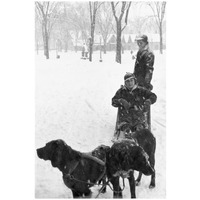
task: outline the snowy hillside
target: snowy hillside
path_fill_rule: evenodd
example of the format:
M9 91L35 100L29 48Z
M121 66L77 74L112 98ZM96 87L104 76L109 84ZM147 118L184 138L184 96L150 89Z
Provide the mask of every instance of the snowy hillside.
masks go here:
M117 109L111 106L111 99L117 90L123 82L124 73L133 71L134 62L131 58L131 54L127 51L122 56L122 65L115 63L115 52L108 52L105 56L103 53L103 62L99 62L99 52L95 52L93 56L93 62L80 59L81 53L68 52L66 53L60 53L61 58L57 60L55 52L51 52L49 60L46 60L42 52L35 56L36 72L36 119L35 148L40 148L52 139L62 139L74 149L85 152L92 150L101 144L112 145L111 139L113 135L116 118ZM165 54L161 56L158 52L154 52L156 57L154 66L155 68L152 82L154 86L153 92L157 94L158 98L156 103L152 107L152 131L157 139L156 160L156 188L151 190L147 188L151 178L144 175L140 186L136 188L136 194L137 198L166 198L166 160L166 139L165 114L166 98L165 93L166 89L165 78ZM50 162L39 159L35 153L35 198L72 198L71 190L66 187L63 182L61 172L56 168L52 167ZM126 187L123 192L124 198L130 198L128 181L126 181ZM99 196L99 198L112 198L112 191L108 188L106 193ZM92 187L93 192L92 197L95 198L98 193L99 186Z

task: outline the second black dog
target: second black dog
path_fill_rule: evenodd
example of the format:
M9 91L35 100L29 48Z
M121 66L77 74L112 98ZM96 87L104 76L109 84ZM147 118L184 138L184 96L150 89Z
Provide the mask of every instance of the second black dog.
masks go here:
M156 143L156 139L152 133L152 132L147 129L142 129L135 132L132 132L132 126L127 123L120 127L120 130L121 134L124 134L124 137L130 139L134 140L139 146L143 148L146 153L147 153L149 157L149 161L152 168L154 169L154 172L151 176L151 181L149 187L150 188L154 188L155 186L155 171L154 166L155 168L155 157ZM136 180L136 185L139 185L141 180L142 174L140 171L139 174Z

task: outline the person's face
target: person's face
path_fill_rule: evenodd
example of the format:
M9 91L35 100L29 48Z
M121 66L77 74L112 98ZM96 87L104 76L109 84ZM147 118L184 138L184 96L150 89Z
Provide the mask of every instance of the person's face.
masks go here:
M139 49L143 49L145 46L146 44L147 43L142 40L137 40L137 44L139 48Z
M135 82L134 78L132 78L125 81L126 88L127 87L129 89L133 88L135 84Z

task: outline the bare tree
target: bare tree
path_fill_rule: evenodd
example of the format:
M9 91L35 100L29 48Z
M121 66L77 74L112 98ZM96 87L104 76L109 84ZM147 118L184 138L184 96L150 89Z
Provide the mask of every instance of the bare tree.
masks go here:
M67 15L67 3L65 2L63 2L60 6L61 11L58 17L57 22L54 27L54 31L56 31L56 50L58 51L64 49L65 52L67 52L68 48L69 41L71 41L71 37L69 32L70 28L71 28L69 22L68 24Z
M149 32L156 32L157 28L157 25L155 25L155 21L154 18L156 18L152 15L148 16L146 16L144 17L140 16L135 18L134 21L130 22L130 23L133 28L135 33L137 34L141 34L146 31Z
M147 3L151 8L154 14L157 26L158 26L160 38L160 52L162 55L163 51L163 21L165 13L166 2L162 1L162 2L157 1L159 2L149 2Z
M39 54L39 42L42 34L41 33L41 29L39 25L39 20L37 14L35 14L35 46L37 54Z
M77 47L77 43L80 38L79 37L81 34L82 38L81 38L86 44L89 36L89 30L90 24L88 21L89 16L88 11L88 3L84 2L80 2L72 5L67 9L67 21L71 28L71 30L74 34L75 38L75 51L77 50L76 45Z
M97 2L99 1L91 2L90 0L89 4L90 18L91 27L90 30L89 46L89 60L91 63L92 59L93 48L94 40L94 35L96 20L97 11L99 8L104 2Z
M106 52L106 48L108 35L111 33L112 27L113 15L111 9L110 3L109 2L105 2L100 8L100 13L97 18L97 22L100 33L102 35L103 41L103 45L104 55Z
M122 1L124 2L111 2L112 9L113 13L116 23L116 30L117 34L116 43L116 62L120 63L121 65L121 48L122 50L121 37L122 31L124 30L127 25L129 11L131 4L131 2L126 2ZM122 28L122 20L125 15L124 22L124 24ZM119 5L121 4L121 6L119 9ZM118 17L117 15L118 12Z
M141 34L142 30L143 32L143 27L145 23L146 19L145 17L136 17L133 24L135 31L137 34Z
M40 18L40 22L42 26L42 32L44 48L44 54L46 57L46 59L49 59L49 43L50 33L57 17L58 15L57 11L57 7L58 3L56 2L47 2L49 1L44 2L40 2L36 1L35 4L36 8L36 12L39 18Z

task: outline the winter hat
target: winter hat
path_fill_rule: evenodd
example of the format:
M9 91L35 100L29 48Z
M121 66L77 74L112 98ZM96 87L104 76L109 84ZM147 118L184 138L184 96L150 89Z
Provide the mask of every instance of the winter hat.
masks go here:
M133 73L127 72L126 73L124 77L124 81L126 81L132 78L134 78L135 82L136 80L135 75Z
M138 35L137 37L136 35L135 41L141 40L147 43L148 43L148 37L145 35Z

